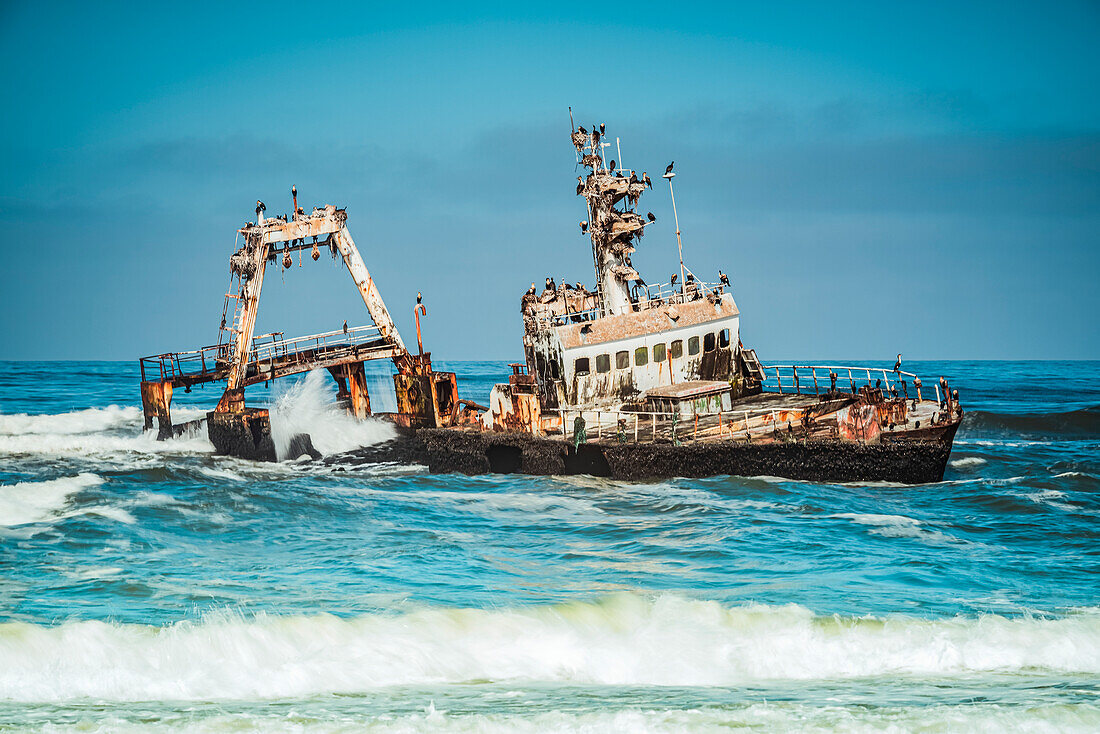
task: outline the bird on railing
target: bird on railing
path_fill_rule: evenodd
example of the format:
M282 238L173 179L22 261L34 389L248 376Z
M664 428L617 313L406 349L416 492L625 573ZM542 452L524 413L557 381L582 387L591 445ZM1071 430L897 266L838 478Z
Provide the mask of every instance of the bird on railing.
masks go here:
M729 287L730 283L728 278L726 274L719 269L719 278L722 285Z
M652 182L645 171L643 172L641 180L648 188L652 189Z
M348 334L348 324L346 320L344 320L343 325L343 332L345 335Z
M674 287L678 281L679 277L678 274L673 273L670 279L670 285Z
M900 353L897 355L897 359L893 368L894 373L900 373L902 356Z

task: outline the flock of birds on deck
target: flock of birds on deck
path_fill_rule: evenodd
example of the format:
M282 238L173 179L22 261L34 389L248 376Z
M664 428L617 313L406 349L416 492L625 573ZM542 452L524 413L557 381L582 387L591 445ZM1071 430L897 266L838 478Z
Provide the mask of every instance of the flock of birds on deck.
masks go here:
M534 281L524 295L521 306L525 309L528 304L536 300L542 303L549 303L570 292L580 296L595 296L580 281L573 285L563 280L560 289L553 277L546 277L543 290L540 294ZM693 274L687 273L685 281L685 294L690 301L703 297ZM718 270L719 280L721 285L728 288L730 284L729 278L723 271ZM679 281L679 274L673 273L669 281L671 287L675 288ZM640 285L645 286L644 281L639 281Z

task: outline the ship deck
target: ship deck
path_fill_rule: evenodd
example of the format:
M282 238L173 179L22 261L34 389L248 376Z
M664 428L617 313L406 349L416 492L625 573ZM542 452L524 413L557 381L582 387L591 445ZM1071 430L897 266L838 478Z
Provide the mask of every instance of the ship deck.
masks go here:
M549 436L559 436L573 440L577 417L583 418L586 442L601 444L628 442L684 443L688 442L749 441L781 441L835 438L837 434L837 411L857 402L855 396L847 393L809 394L763 392L734 400L730 410L675 419L671 414L617 409L563 409L558 411L560 428L548 432ZM931 400L910 401L906 422L883 430L883 438L919 438L929 433L934 418L940 411L939 404Z

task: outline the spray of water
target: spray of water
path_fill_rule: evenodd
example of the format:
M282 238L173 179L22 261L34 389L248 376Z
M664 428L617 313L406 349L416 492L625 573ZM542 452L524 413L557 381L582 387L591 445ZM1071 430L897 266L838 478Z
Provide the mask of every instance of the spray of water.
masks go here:
M336 384L323 370L314 370L295 383L279 396L270 411L272 436L279 460L287 459L292 438L298 434L309 434L316 450L326 455L342 452L396 438L396 431L392 425L376 419L358 420L348 414L336 401Z

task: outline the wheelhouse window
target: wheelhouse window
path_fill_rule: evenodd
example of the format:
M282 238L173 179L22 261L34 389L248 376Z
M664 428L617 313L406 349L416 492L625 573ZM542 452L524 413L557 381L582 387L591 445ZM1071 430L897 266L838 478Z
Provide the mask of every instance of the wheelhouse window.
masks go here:
M588 357L577 358L575 362L575 375L578 376L586 375L590 373L590 361Z
M718 334L718 346L722 348L727 348L730 344L730 330L727 328L721 330Z
M616 369L628 369L630 366L630 359L629 352L624 350L616 353Z
M705 352L709 352L714 351L716 343L715 333L708 333L704 335L703 346Z
M669 350L671 358L676 359L682 357L683 353L683 340L675 340L670 345Z
M635 349L635 366L645 366L648 362L648 348L644 346Z
M695 355L699 354L700 350L700 340L698 336L691 336L688 341L688 349L689 355Z
M595 364L597 373L606 373L610 371L610 358L608 354L601 354L596 357Z
M653 359L655 363L664 362L666 357L666 344L660 343L653 346Z

